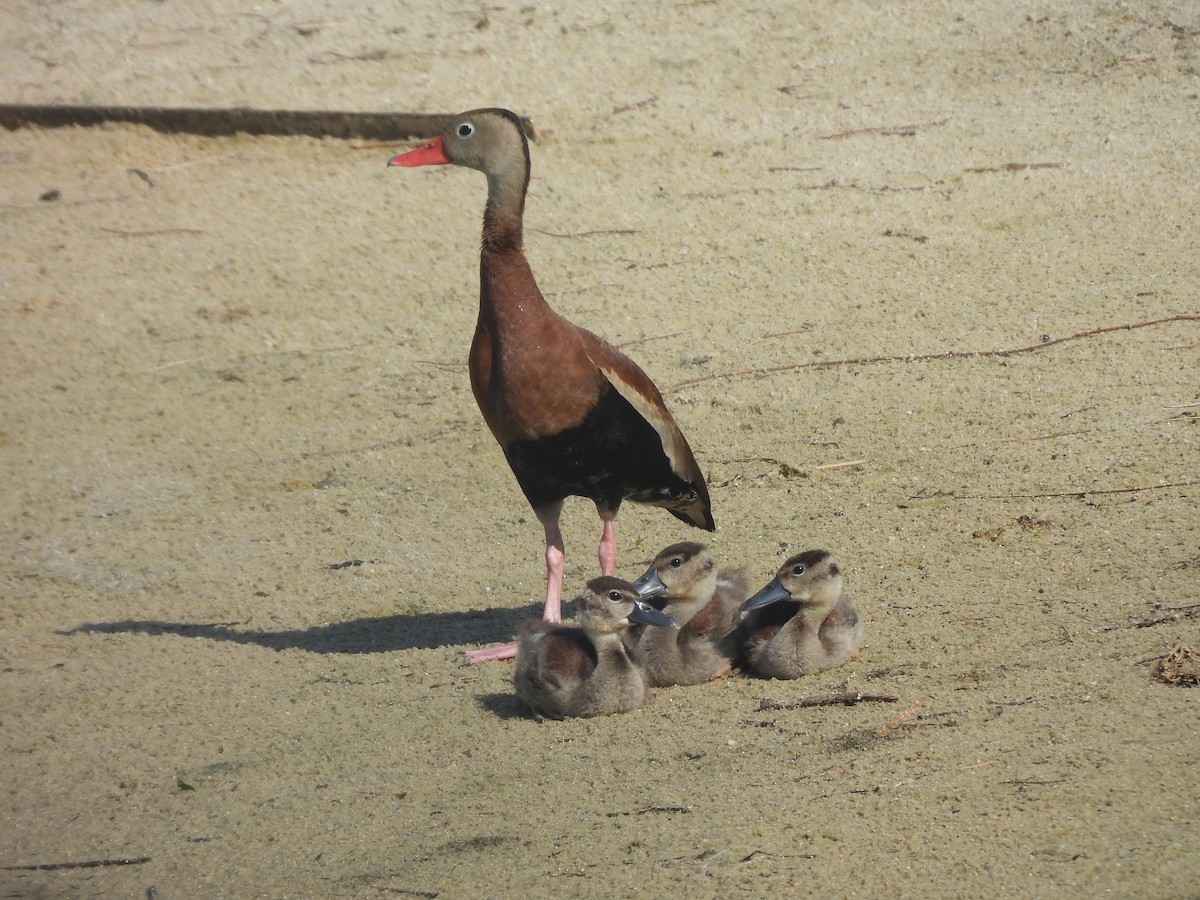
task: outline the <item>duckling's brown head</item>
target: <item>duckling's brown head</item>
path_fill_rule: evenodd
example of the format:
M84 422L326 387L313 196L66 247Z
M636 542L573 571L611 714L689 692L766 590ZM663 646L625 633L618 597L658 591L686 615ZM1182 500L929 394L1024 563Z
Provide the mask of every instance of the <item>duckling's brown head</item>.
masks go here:
M781 566L773 580L765 587L742 604L742 611L748 611L760 608L782 600L790 600L810 609L833 608L843 593L843 577L839 566L832 554L824 550L807 550L790 558Z
M643 601L632 584L611 576L605 576L588 581L587 588L579 597L578 621L583 630L593 639L606 635L617 635L636 623L666 627L679 627L676 621Z
M716 588L717 568L706 546L697 542L681 542L667 547L656 556L646 573L633 583L642 598L664 593L669 599L692 598L707 601Z

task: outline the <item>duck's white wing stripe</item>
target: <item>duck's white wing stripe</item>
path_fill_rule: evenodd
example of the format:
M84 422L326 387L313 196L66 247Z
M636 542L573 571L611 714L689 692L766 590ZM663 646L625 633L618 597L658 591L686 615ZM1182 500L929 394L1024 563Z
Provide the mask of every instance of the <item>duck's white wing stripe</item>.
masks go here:
M669 418L664 418L662 412L643 394L623 379L617 370L597 363L597 368L617 391L658 433L662 447L672 469L686 479L685 469L681 466L678 457L678 447L679 435Z

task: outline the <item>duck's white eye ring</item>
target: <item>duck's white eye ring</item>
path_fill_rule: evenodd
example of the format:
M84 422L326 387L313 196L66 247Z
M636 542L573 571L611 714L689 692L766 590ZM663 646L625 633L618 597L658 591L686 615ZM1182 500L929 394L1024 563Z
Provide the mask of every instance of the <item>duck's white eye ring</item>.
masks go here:
M475 126L469 122L462 122L456 128L456 134L461 138L469 138L474 134Z

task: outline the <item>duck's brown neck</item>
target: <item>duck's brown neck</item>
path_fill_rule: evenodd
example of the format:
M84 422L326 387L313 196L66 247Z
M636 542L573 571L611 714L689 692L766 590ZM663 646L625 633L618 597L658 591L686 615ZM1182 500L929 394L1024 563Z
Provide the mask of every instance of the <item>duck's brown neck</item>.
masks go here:
M495 167L485 169L488 187L487 201L483 219L483 248L498 253L521 250L523 239L523 215L530 174L530 165L527 144L522 141L520 154L512 153L498 160Z
M484 211L482 237L482 249L485 255L501 255L511 253L519 253L523 251L523 225L520 206L515 214L493 205L490 199Z
M522 339L540 340L545 336L528 328L530 320L548 321L554 317L539 290L523 250L523 213L529 178L528 152L525 148L521 158L507 159L493 170L487 170L488 194L483 216L481 248L481 294L479 325L492 339L511 344Z

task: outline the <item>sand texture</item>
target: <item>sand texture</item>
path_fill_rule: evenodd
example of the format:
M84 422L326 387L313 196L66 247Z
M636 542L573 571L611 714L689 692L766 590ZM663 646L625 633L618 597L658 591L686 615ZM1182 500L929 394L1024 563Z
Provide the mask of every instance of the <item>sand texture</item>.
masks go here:
M718 531L709 538L655 509L626 505L617 523L620 574L632 579L669 542L707 538L720 565L744 567L757 588L795 551L822 546L838 556L867 632L860 659L794 683L741 678L659 690L641 710L614 717L537 724L512 694L512 663L466 666L461 651L509 639L543 599L542 534L472 400L465 364L476 313L482 176L458 168L386 169L405 144L281 137L197 138L128 125L0 131L0 523L3 583L0 691L0 895L7 897L1019 897L1200 897L1200 693L1188 647L1200 649L1200 17L1194 2L835 3L363 4L12 2L0 9L0 101L441 112L500 104L529 117L539 130L526 216L526 251L549 302L625 350L657 381L709 479ZM564 516L569 596L597 573L598 520L587 502L571 501ZM788 702L836 690L893 695L896 702L790 707Z

